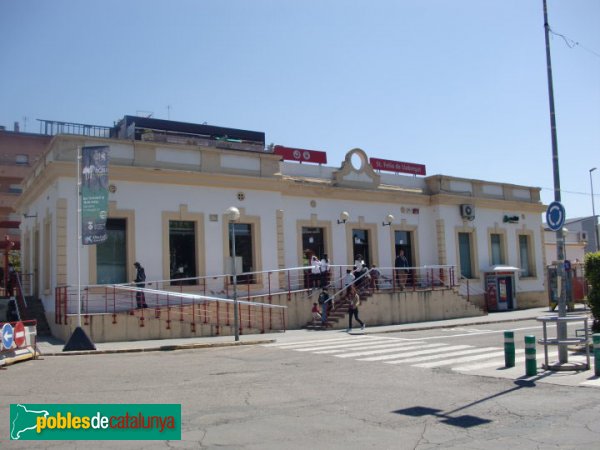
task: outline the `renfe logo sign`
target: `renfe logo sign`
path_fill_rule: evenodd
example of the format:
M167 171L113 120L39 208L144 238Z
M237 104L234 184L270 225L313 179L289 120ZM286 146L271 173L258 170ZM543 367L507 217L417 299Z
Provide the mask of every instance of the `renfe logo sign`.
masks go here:
M326 152L320 151L285 147L277 144L274 148L274 153L283 157L284 160L288 160L302 162L306 162L322 164L327 164L327 159Z
M381 170L394 172L401 173L407 173L417 175L426 175L426 169L425 165L405 162L386 160L375 158L370 158L370 163L374 170Z

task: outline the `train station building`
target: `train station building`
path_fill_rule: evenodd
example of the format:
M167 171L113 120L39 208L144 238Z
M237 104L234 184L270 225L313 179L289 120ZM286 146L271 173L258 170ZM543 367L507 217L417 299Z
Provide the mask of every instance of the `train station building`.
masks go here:
M49 318L55 316L57 288L68 286L94 286L133 282L135 275L134 262L139 261L145 268L147 280L160 280L165 285L174 284L193 292L196 278L213 279L208 289L212 294L226 290L217 278L230 272L233 252L231 238L235 232L236 270L248 293L259 293L286 283L282 276L268 278L259 274L306 266L307 255L327 256L332 266L351 266L360 254L368 267L376 266L392 278L395 258L402 249L412 268L453 267L449 274L458 293L482 309L510 300L503 308L523 308L546 305L544 243L539 188L435 174L429 176L423 163L382 160L358 148L349 149L343 161L328 161L327 152L277 145L266 146L263 132L250 131L130 116L126 116L112 127L105 127L47 122L45 132L53 137L23 185L23 193L17 205L21 218L22 271L34 274L34 296L41 298ZM97 245L79 245L78 184L81 172L76 158L82 148L108 148L108 206L105 212L107 240ZM231 224L226 212L230 206L239 209L240 219Z

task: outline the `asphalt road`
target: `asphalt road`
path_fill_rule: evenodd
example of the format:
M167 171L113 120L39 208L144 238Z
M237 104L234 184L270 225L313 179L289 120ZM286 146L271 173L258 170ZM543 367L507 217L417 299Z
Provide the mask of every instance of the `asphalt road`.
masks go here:
M492 368L491 375L456 371L453 364L436 367L419 367L417 363L388 364L383 360L366 360L386 353L345 357L341 354L366 352L375 341L380 346L370 351L386 349L381 340L425 342L429 344L464 345L475 347L502 346L502 334L490 332L495 325L489 325L484 330L464 329L432 330L397 334L348 336L345 332L330 336L316 345L281 339L281 344L160 352L54 357L14 365L1 372L0 443L1 448L83 449L99 448L316 449L420 449L567 449L598 448L600 440L600 389L579 384L567 385L544 382L550 377L543 374L533 378L496 376L499 367ZM180 403L182 407L182 441L28 442L8 441L10 403ZM518 328L527 328L530 323L520 322ZM316 332L313 339L324 339Z

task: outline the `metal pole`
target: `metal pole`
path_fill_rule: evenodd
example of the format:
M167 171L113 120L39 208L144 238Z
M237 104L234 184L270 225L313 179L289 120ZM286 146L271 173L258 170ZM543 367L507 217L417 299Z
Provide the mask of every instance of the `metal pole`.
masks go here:
M80 175L81 153L81 147L77 146L77 221L76 226L78 231L77 234L77 299L78 303L77 323L77 327L81 327L81 308L82 304L81 299L81 257L80 253L82 236L81 219L81 180Z
M595 167L589 170L591 192L592 207L593 215L594 230L595 246L595 250L596 252L600 251L600 241L598 231L598 227L596 215L595 210L594 195L592 175L592 172L598 169Z
M560 202L561 198L559 166L557 138L553 86L549 37L549 28L547 10L547 1L543 0L544 23L548 86L551 128L552 155L553 163L554 195L555 201ZM561 229L556 231L558 268L558 275L564 282L564 269L563 262L565 258L564 245L564 237ZM561 282L561 291L558 303L558 317L566 317L566 312L565 283ZM568 363L568 350L566 344L558 344L559 363ZM557 325L557 336L559 340L565 340L567 336L567 324L560 320Z
M239 317L238 310L237 287L237 282L236 259L236 246L235 227L235 223L230 223L232 231L232 246L233 266L232 270L233 274L233 290L234 312L234 327L235 341L239 341Z

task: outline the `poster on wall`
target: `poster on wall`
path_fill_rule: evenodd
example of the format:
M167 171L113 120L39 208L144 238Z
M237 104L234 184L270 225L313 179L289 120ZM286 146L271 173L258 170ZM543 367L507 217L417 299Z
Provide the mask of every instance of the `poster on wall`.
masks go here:
M107 239L106 226L106 221L108 213L108 180L109 146L91 146L82 148L81 172L80 176L81 188L81 207L82 245L93 245L101 243Z

